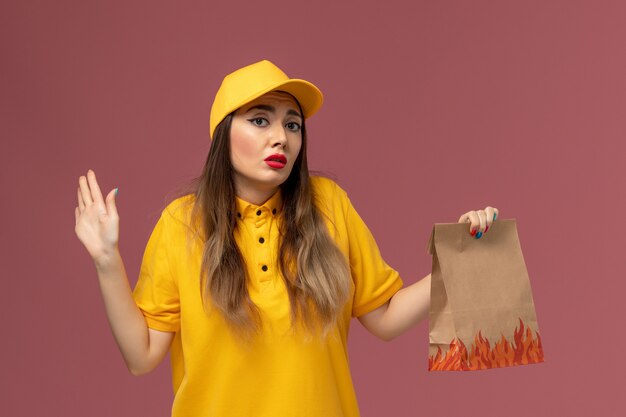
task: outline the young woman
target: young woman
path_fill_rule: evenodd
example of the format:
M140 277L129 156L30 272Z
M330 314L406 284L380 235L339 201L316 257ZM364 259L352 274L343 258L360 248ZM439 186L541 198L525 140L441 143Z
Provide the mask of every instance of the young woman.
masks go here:
M164 209L148 241L136 286L132 292L118 248L119 218L115 204L116 189L103 198L93 171L79 178L75 231L95 262L108 319L127 366L134 375L146 374L158 365L170 350L175 392L172 416L359 416L359 412L348 364L347 339L351 317L356 317L370 332L384 340L392 340L426 317L429 305L430 275L405 288L399 274L384 262L373 238L342 189L330 179L308 176L305 120L320 109L323 94L308 81L292 79L267 60L237 70L224 79L211 109L210 133L213 140L202 175L197 180L194 192L174 200ZM471 223L468 232L480 238L496 218L497 209L489 207L463 214L458 221Z

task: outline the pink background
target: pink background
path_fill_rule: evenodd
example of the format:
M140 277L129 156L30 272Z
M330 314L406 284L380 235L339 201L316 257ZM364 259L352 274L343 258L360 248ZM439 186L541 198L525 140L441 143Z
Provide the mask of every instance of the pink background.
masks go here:
M626 4L621 1L310 1L239 1L228 2L114 1L3 1L0 16L1 77L0 82L2 221L0 258L3 268L0 295L4 313L1 349L0 414L7 416L169 416L171 399L168 361L152 374L138 378L128 374L108 327L93 264L74 232L77 179L90 168L95 169L104 192L120 187L121 249L132 285L135 281L147 238L169 193L200 172L209 147L208 123L211 100L226 72L267 57L292 76L311 80L325 92L325 107L309 121L311 167L332 175L347 192L376 237L384 257L410 284L429 273L431 264L425 248L433 222L456 222L462 213L490 205L500 208L503 218L516 218L533 291L546 357L545 364L471 373L427 373L427 325L426 321L389 344L378 340L354 321L350 338L351 367L363 416L471 415L492 416L624 416L624 260L626 68Z

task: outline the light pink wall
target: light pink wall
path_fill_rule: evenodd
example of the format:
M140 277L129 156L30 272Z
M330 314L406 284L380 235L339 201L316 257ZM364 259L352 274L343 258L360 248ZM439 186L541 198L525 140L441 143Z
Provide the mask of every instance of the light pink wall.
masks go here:
M545 364L464 374L427 373L427 322L390 343L379 342L354 320L350 340L351 365L363 416L476 415L487 416L624 415L623 395L624 313L624 249L626 102L625 3L620 1L322 1L308 2L267 0L222 2L121 1L3 1L0 19L1 206L2 319L0 414L8 416L169 416L171 397L168 364L146 377L136 378L127 373L107 325L93 264L74 233L77 178L94 168L105 192L119 186L118 207L121 214L121 250L133 285L146 241L169 192L200 172L208 147L209 107L224 73L266 57L293 75L311 80L323 90L326 100L323 109L309 121L311 167L333 175L347 192L376 237L383 254L409 284L429 273L430 263L425 247L433 222L455 222L463 212L493 204L501 210L501 218L516 218L533 289L546 358Z

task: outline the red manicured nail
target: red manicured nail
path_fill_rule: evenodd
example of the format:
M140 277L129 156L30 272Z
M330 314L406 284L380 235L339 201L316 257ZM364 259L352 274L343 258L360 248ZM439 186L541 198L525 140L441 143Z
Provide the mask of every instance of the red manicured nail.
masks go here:
M489 227L487 225L484 233L486 233L488 231Z
M473 236L475 236L477 232L477 230L475 229L471 229L470 235Z

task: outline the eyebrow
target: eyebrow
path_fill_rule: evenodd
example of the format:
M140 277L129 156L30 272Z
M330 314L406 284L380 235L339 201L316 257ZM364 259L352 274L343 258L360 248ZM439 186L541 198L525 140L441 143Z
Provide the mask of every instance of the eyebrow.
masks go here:
M260 104L258 105L253 106L246 110L246 113L251 111L255 109L258 109L267 111L271 113L275 113L276 111L275 107L268 105ZM303 119L302 115L296 111L292 109L287 110L287 115L293 115L299 117Z

